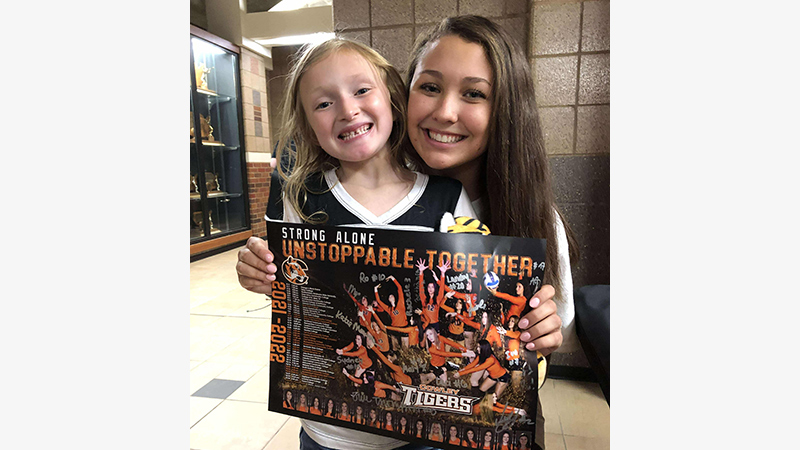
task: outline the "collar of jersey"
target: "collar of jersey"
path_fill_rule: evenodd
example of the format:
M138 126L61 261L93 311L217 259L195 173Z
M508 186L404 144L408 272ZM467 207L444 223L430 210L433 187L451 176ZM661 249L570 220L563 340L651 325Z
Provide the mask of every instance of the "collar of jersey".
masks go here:
M417 202L424 192L428 181L428 175L415 172L416 179L414 185L408 194L389 210L380 216L376 216L362 205L352 198L339 181L334 169L323 172L328 186L332 186L331 191L337 200L349 211L367 225L387 225L399 217L407 211Z

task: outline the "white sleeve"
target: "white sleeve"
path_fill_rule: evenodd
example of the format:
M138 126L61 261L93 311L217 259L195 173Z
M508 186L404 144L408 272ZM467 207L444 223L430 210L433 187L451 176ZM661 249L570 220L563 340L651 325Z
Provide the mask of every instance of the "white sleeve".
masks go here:
M453 214L445 212L440 220L439 231L440 232L446 233L449 226L455 225L455 217L464 216L478 219L477 216L467 195L465 190L462 185L462 189Z
M462 190L453 214L454 217L465 216L477 219L477 215L465 190L462 185Z
M284 194L283 203L283 221L290 223L303 223L302 219L296 210L291 206L289 202L287 202Z
M576 334L575 321L575 311L573 293L573 285L571 273L568 243L564 226L558 213L554 212L556 219L556 236L557 238L559 266L559 277L561 281L562 289L562 295L556 298L557 312L562 321L562 332L563 340L562 345L554 352L561 353L570 353L579 349L579 342Z
M283 219L281 220L272 219L265 213L264 217L265 221L281 221L289 223L304 223L296 211L289 203L285 201L285 195L282 193L284 197L282 202L283 206Z

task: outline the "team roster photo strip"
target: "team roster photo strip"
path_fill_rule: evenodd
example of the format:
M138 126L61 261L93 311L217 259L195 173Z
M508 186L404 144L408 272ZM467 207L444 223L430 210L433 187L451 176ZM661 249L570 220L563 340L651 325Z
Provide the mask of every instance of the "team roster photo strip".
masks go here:
M544 359L538 353L525 350L520 341L519 319L529 311L528 301L543 283L545 240L492 236L307 225L268 221L268 243L279 269L272 293L269 407L272 411L439 448L530 449L535 437L537 394Z

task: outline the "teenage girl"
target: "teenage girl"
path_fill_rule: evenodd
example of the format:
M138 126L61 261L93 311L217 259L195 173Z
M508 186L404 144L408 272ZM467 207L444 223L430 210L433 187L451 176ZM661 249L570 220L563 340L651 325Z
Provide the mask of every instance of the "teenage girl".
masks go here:
M415 311L423 318L423 327L433 326L437 333L439 332L439 312L440 306L445 302L444 287L445 273L450 264L448 260L443 265L438 267L441 273L441 277L437 279L438 289L436 284L432 283L427 283L427 291L423 291L424 279L424 271L428 268L422 258L416 263L419 271L419 291L422 308Z
M425 330L425 334L426 342L429 346L431 372L442 381L447 381L445 364L447 364L446 357L474 357L475 353L466 349L467 348L449 339L439 335L433 325L429 325ZM445 345L461 350L459 353L446 351Z
M386 398L387 396L387 392L389 392L392 398L399 401L401 399L400 395L395 392L395 388L392 386L375 379L375 375L374 371L365 371L360 378L350 375L343 367L342 371L345 376L358 386L365 390L366 394L371 397Z
M467 428L465 431L465 437L462 439L461 444L462 447L471 448L478 448L479 443L476 439L475 435L475 431L471 428Z
M412 377L404 372L402 368L396 364L379 349L372 345L371 349L391 372L389 375L394 381L408 385L419 385L419 378L417 377L416 382L413 382Z
M419 338L424 329L419 318L418 320L419 315L415 313L415 315L413 315L408 318L409 322L408 326L404 327L400 327L386 326L387 329L399 332L405 335L407 338L405 345L416 346L420 345L420 340Z
M297 407L297 411L305 412L309 412L309 408L307 402L307 398L305 394L301 392L299 399L299 401Z
M342 402L339 415L336 417L340 420L347 421L348 423L351 419L351 415L349 413L348 409L348 405L346 402Z
M501 434L497 444L496 450L512 450L511 433L505 429Z
M495 395L498 400L510 380L510 374L497 359L494 355L491 344L485 340L478 341L478 353L476 358L468 365L455 373L455 378L474 373L471 379L471 384L473 388L478 387L481 392L485 394L491 387L496 385L495 391ZM479 381L485 376L487 377L479 385Z
M365 329L369 330L370 328L371 315L369 314L369 310L371 307L366 297L362 297L361 302L357 301L355 297L350 293L345 284L343 286L348 295L354 302L358 310L357 314L359 322Z
M516 295L511 295L503 292L499 292L495 289L487 288L491 294L498 298L509 301L511 305L508 311L502 319L503 324L507 321L510 316L520 316L527 301L527 299L524 294L524 287L521 282L517 282L515 288Z
M366 423L366 419L363 415L363 408L361 405L357 405L356 408L355 414L353 416L353 423L360 424L362 425Z
M409 324L406 315L406 306L403 291L401 286L394 276L390 275L386 279L393 281L397 289L397 296L390 293L388 297L389 305L387 305L382 302L378 291L382 284L376 285L374 289L378 311L386 312L391 318L391 326L399 328L405 327ZM404 347L408 347L408 337L395 330L390 330L389 333L392 338L394 349L398 348L396 340L400 339Z
M455 425L451 425L449 428L449 438L448 443L456 446L460 445L461 441L458 437L458 429Z
M428 438L433 441L440 442L444 442L444 437L442 433L441 424L440 422L432 422L431 429Z
M391 351L390 342L386 327L378 316L371 307L368 312L372 317L368 331L374 339L376 345L381 351L386 352Z
M481 450L492 450L492 443L493 435L492 431L488 430L484 433L484 439L481 447Z
M366 348L363 345L363 337L359 334L355 335L354 342L341 349L337 349L336 353L343 356L354 357L360 358L360 363L355 372L355 377L360 377L365 370L372 366L372 360L368 357Z
M505 357L507 362L507 366L510 371L521 371L523 361L520 357L520 353L519 348L520 344L519 337L521 333L518 326L519 316L513 315L508 318L506 326L502 330L498 330L505 338Z
M415 431L414 433L415 437L419 438L423 438L424 436L424 422L420 419L418 419L415 424Z
M325 417L334 418L335 416L335 405L333 400L329 399L327 403L327 410L325 414Z
M384 422L384 429L388 431L394 431L393 425L392 414L391 412L387 412L385 413Z
M320 408L320 401L319 397L314 397L312 405L309 410L310 413L316 415L320 415L322 414Z
M293 396L291 391L287 390L285 394L285 398L283 403L283 407L287 409L295 409L294 407L294 403L292 398Z
M477 341L486 340L493 346L499 348L503 348L504 343L498 329L492 322L490 314L487 310L480 310L478 316L480 320L480 324L464 317L460 319L466 324L476 329L476 334L475 338Z

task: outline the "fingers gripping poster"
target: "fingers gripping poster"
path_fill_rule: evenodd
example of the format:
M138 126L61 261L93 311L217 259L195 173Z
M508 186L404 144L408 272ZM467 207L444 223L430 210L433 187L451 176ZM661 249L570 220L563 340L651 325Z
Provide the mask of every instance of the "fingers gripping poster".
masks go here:
M542 360L520 343L519 319L530 310L528 302L543 283L545 240L462 234L402 231L268 222L268 242L279 270L273 286L269 410L439 448L484 448L510 450L529 448L534 441L539 370Z

